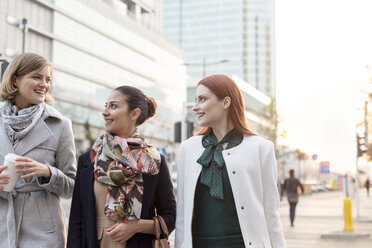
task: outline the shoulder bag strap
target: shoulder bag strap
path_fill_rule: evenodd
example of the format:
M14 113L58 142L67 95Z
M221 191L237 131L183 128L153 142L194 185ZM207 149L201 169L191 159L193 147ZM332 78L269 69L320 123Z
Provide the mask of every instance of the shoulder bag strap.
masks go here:
M155 234L156 240L160 240L160 233L161 233L159 224L158 220L154 215L153 219L155 224Z
M156 216L159 222L163 233L165 238L168 239L169 234L168 229L163 219L159 214L158 216Z

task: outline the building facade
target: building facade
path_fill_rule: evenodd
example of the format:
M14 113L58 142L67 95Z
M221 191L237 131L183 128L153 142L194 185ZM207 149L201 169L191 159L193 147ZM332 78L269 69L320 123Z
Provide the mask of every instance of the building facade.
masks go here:
M163 23L165 35L178 44L184 49L185 60L188 65L188 74L196 81L206 75L221 73L229 75L237 75L246 82L271 98L275 98L276 93L275 80L275 44L274 11L274 0L177 0L164 0L164 19Z
M151 143L167 152L168 158L172 161L176 152L173 144L174 128L173 123L181 119L182 105L186 98L186 71L183 65L183 55L181 49L163 37L161 33L162 25L162 0L0 0L0 53L9 60L22 50L22 31L13 20L27 19L27 30L25 44L25 52L33 52L43 55L53 63L53 77L51 94L55 99L54 106L63 114L72 120L78 153L85 151L90 145L87 139L87 131L91 131L93 138L97 138L104 130L104 122L101 114L106 100L111 90L121 85L129 85L137 87L157 101L158 108L156 115L140 128L140 133L149 139Z

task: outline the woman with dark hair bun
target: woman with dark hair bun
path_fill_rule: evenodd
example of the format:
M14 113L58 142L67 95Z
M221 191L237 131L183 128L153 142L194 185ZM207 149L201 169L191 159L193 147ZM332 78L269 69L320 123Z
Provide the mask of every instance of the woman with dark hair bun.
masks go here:
M176 247L199 248L242 248L247 247L264 248L282 248L286 247L279 216L279 198L277 186L277 174L273 143L260 137L250 130L246 121L245 112L245 106L241 92L233 80L225 75L212 75L201 80L197 86L195 104L193 109L196 113L199 124L203 129L195 136L185 141L181 145L177 160L177 212L176 235Z
M140 136L137 128L156 113L156 103L154 99L147 96L137 88L129 86L121 86L112 91L107 100L103 114L105 125L106 133L97 139L93 147L79 158L77 176L73 196L70 216L67 247L87 247L91 248L100 247L109 248L113 247L142 248L152 248L155 231L155 226L152 216L161 215L170 233L174 230L176 214L176 204L169 172L165 159L154 147L148 144L144 138Z

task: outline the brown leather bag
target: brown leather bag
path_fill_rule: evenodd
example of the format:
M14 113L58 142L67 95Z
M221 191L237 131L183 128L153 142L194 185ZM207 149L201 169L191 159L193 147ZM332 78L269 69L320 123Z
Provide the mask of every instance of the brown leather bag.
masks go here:
M155 225L155 248L170 248L170 243L169 245L168 239L169 233L166 225L162 217L160 216L154 216L153 218ZM160 235L163 234L163 238L161 239L160 240Z

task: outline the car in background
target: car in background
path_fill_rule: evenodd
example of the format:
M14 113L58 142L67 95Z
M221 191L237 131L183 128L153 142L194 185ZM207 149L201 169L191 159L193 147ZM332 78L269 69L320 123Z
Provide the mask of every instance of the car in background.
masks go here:
M316 184L312 184L311 187L311 191L314 192L325 192L327 189L325 184L317 183Z

